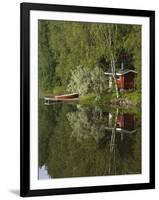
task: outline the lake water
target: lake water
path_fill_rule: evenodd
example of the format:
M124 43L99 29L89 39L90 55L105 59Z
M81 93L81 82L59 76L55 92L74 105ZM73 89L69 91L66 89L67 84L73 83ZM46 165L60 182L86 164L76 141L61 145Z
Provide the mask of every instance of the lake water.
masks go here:
M39 101L39 151L38 149L39 157L39 179L59 178L76 177L100 176L129 174L137 174L141 173L141 121L139 108L133 108L133 110L128 109L122 110L115 108L106 108L90 105L81 105L77 103L58 103L51 105L44 105L44 101Z

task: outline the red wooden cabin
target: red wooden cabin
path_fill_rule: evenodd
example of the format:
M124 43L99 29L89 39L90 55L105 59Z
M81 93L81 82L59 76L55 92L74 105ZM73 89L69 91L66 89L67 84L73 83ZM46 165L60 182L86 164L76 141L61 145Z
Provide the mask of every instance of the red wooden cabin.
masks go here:
M126 69L125 70L121 70L116 72L116 77L118 88L119 89L127 90L128 89L134 89L135 87L135 80L136 72L134 70ZM104 74L109 76L109 86L111 89L112 83L112 73L105 72Z

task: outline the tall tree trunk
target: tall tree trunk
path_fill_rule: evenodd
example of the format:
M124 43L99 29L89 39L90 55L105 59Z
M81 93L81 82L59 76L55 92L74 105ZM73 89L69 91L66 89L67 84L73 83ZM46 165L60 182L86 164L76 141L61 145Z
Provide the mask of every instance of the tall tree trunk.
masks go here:
M115 77L116 72L115 67L115 62L113 58L111 61L111 66L112 74L114 82L116 94L116 97L119 98L119 92L117 84L116 75ZM112 55L112 57L113 57L113 56Z
M115 77L116 73L116 51L117 35L117 25L108 25L107 40L106 38L107 44L107 45L109 48L109 53L111 54L109 54L111 62L111 67L112 75L115 87L116 97L119 98L119 93L117 84L116 75Z

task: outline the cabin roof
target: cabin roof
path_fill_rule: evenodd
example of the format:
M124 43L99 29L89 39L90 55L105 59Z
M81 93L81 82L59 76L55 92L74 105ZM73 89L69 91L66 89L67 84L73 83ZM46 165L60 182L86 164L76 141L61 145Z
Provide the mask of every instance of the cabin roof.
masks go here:
M129 69L125 69L123 70L117 70L116 75L123 75L131 72L136 73L138 73L134 70ZM104 72L105 75L112 75L112 72Z

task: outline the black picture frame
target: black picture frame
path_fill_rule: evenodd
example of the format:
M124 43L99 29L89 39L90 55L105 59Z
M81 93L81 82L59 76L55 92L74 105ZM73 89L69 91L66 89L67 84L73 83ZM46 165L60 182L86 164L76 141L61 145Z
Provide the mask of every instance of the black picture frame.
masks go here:
M155 11L143 10L120 9L114 8L90 7L77 6L65 5L59 5L27 3L21 3L20 8L21 15L20 18L20 22L21 28L20 32L21 36L21 63L20 61L21 69L21 80L20 84L21 102L20 111L21 109L20 118L21 119L20 126L20 133L21 131L20 140L20 196L25 197L31 196L48 195L70 194L83 193L105 192L110 191L136 190L143 189L151 189L155 188ZM149 107L150 111L149 121L150 125L149 135L150 141L149 140L150 150L150 164L149 162L150 170L150 179L148 183L125 184L117 185L112 185L92 186L84 187L62 188L43 189L31 190L30 187L30 74L30 22L30 10L43 11L53 11L68 12L101 14L114 15L121 16L119 15L128 16L148 17L150 21L150 61L149 65L150 67L150 103Z

